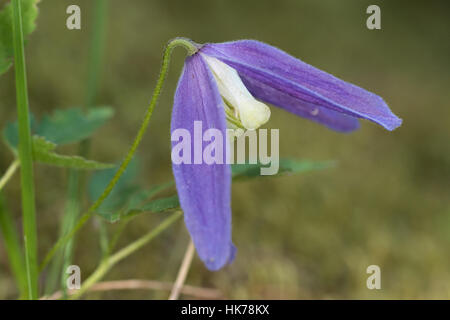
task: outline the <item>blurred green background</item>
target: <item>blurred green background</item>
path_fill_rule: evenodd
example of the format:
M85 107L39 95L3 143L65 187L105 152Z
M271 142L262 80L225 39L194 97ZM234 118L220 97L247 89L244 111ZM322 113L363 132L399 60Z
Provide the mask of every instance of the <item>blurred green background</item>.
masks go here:
M218 272L208 272L199 259L195 259L187 280L188 284L219 289L225 298L280 299L450 298L450 119L449 34L448 3L435 1L299 1L240 1L220 0L198 1L129 1L109 0L108 35L97 105L110 105L116 110L115 117L94 136L91 158L115 163L124 155L140 124L157 78L164 44L174 36L186 36L198 42L215 42L252 38L277 46L310 64L381 95L404 121L402 127L391 133L365 120L360 130L351 134L339 134L275 108L267 128L280 128L280 155L284 157L339 161L336 168L299 175L254 180L233 185L233 239L238 249L235 263ZM89 38L92 27L92 0L42 0L36 30L30 37L26 49L31 110L38 117L57 108L80 106L85 99ZM169 125L173 96L185 53L179 48L174 53L167 82L145 138L139 150L141 166L140 181L146 187L172 179L170 162ZM115 267L105 279L137 279L174 280L188 241L184 224L180 221L159 238ZM63 212L68 173L64 170L37 165L36 172L40 258L57 238L59 221ZM94 220L78 236L74 263L81 267L83 280L95 269L100 257L97 225ZM14 74L12 70L0 78L0 127L16 118ZM119 245L124 245L144 234L161 220L161 216L142 215L129 225ZM0 242L0 298L15 298L17 294L3 248ZM167 292L149 291L113 291L101 294L89 294L88 298L167 298ZM9 205L20 226L20 190L18 174L5 190ZM77 3L82 9L82 29L71 31L65 28L67 5ZM366 268L371 264L380 265L382 274L382 290L368 290ZM368 30L366 9L371 3L381 6L382 30ZM4 172L12 159L7 147L0 145L0 172Z

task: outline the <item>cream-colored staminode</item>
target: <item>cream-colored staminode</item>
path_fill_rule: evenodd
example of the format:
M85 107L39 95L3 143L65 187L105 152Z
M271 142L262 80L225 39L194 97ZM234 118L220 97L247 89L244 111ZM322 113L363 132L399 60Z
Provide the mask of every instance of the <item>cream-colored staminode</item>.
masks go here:
M236 70L217 59L206 55L203 55L213 74L219 89L220 94L233 109L234 109L235 115L246 129L256 129L268 121L270 117L270 111L269 107L255 99L246 88L239 76Z

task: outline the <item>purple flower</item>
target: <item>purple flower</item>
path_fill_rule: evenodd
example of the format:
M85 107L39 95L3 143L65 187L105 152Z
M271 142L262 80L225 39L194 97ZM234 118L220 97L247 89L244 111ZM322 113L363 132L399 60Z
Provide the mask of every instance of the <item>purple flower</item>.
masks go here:
M270 109L263 103L268 103L341 132L351 132L359 127L359 118L370 120L389 130L393 130L401 125L402 120L395 116L381 97L315 68L276 48L254 40L242 40L231 42L213 44L197 45L198 51L187 58L175 95L171 126L171 132L181 128L195 136L194 121L201 121L204 130L212 128L219 130L225 138L227 126L234 128L256 129L270 118ZM193 164L182 163L178 164L173 163L173 170L181 206L183 210L186 224L201 259L210 270L217 270L233 260L235 250L231 238L231 169L229 164L219 163L205 164L194 160ZM192 145L191 154L198 152ZM207 144L202 140L203 147Z

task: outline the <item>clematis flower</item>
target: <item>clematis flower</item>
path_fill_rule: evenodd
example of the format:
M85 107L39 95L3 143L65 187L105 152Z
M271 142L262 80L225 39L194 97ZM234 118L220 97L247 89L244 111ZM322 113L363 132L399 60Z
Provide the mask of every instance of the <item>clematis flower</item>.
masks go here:
M214 128L220 131L225 138L227 127L234 128L256 129L268 121L270 116L269 104L283 109L298 116L311 120L338 132L349 132L359 128L359 119L367 119L380 125L390 131L401 125L402 120L393 114L382 98L357 86L346 82L301 61L275 47L253 40L241 40L239 41L200 45L191 43L196 48L195 53L187 57L175 94L171 125L171 133L180 128L187 130L194 136L194 121L201 121L204 129ZM184 211L185 223L200 257L208 269L217 270L233 260L235 250L231 238L231 210L230 206L231 172L230 165L221 163L194 163L192 164L181 163L172 165L181 207ZM192 153L196 152L192 146Z

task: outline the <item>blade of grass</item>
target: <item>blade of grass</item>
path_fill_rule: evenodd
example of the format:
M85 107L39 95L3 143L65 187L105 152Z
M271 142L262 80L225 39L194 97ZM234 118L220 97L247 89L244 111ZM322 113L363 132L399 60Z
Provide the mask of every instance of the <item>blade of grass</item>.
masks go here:
M62 249L57 252L54 260L53 260L47 276L46 287L46 293L49 294L55 291L64 281L66 267L70 265L71 255L72 250L71 249L72 243L69 241ZM79 211L79 207L77 199L73 198L69 198L66 203L64 214L62 218L60 229L60 236L66 235L73 227L76 220L76 216ZM75 171L69 171L68 193L75 193L78 188L78 175L75 174ZM63 290L64 286L62 286Z
M5 201L2 194L0 192L0 228L11 269L16 281L20 294L20 296L25 298L27 295L27 274L24 265L24 259L19 237L14 224L13 219L9 211L7 210Z
M108 251L109 253L113 251L119 240L123 232L130 221L129 219L124 219L119 222L119 225L117 229L113 234L111 238L110 242L108 246Z
M74 242L72 238L66 245L62 253L62 268L60 271L60 282L63 289L64 296L67 297L66 276L65 272L71 263L73 258L73 250ZM73 227L76 222L76 217L78 216L80 209L80 202L75 198L70 198L67 204L66 212L67 216L64 216L65 220L63 224L64 229L63 231L66 235ZM71 172L70 180L69 185L69 191L76 189L78 190L79 180L78 174L75 172Z
M91 109L95 104L100 84L100 78L102 67L102 57L104 53L104 48L106 40L107 11L108 7L107 0L95 0L93 3L93 15L91 18L93 25L91 34L89 50L88 73L84 109ZM103 258L107 253L108 234L107 227L101 219L99 219L95 222L99 224L99 241ZM76 172L75 174L80 175L79 187L79 192L70 194L69 198L77 198L79 202L82 202L84 193L80 191L81 190L85 190L86 184L86 174ZM86 157L89 155L91 143L91 139L88 138L80 143L80 155ZM73 225L76 221L78 213L74 216Z
M15 68L17 107L19 134L19 154L21 179L23 227L25 246L25 254L28 282L28 299L38 299L38 279L37 256L37 238L35 206L35 197L33 171L32 142L30 131L30 122L28 96L23 35L22 22L21 5L20 0L12 0L12 18Z
M109 236L108 232L107 223L102 219L97 217L96 222L98 223L99 229L99 240L101 252L101 260L102 260L106 259L109 255L110 251L109 250Z
M0 178L0 192L3 188L13 176L16 171L19 167L20 166L20 162L17 158L16 160L14 160L8 168L4 175Z
M86 98L83 108L88 109L94 106L98 90L101 70L101 64L106 35L107 0L96 0L92 3L94 7L92 19L93 24L89 49L88 76L87 75ZM60 237L65 236L74 226L80 213L79 207L83 201L83 194L86 178L86 173L75 170L69 170L69 186L67 192L67 203L62 222ZM65 284L65 268L70 265L73 256L74 240L72 237L59 251L50 269L48 279L46 290L47 294L56 290L56 279L61 279L60 285L64 293L66 293ZM90 146L90 139L86 139L80 143L79 150L79 154L83 157L88 157ZM107 242L107 238L105 241L106 227L103 221L98 219L100 226L100 244Z

